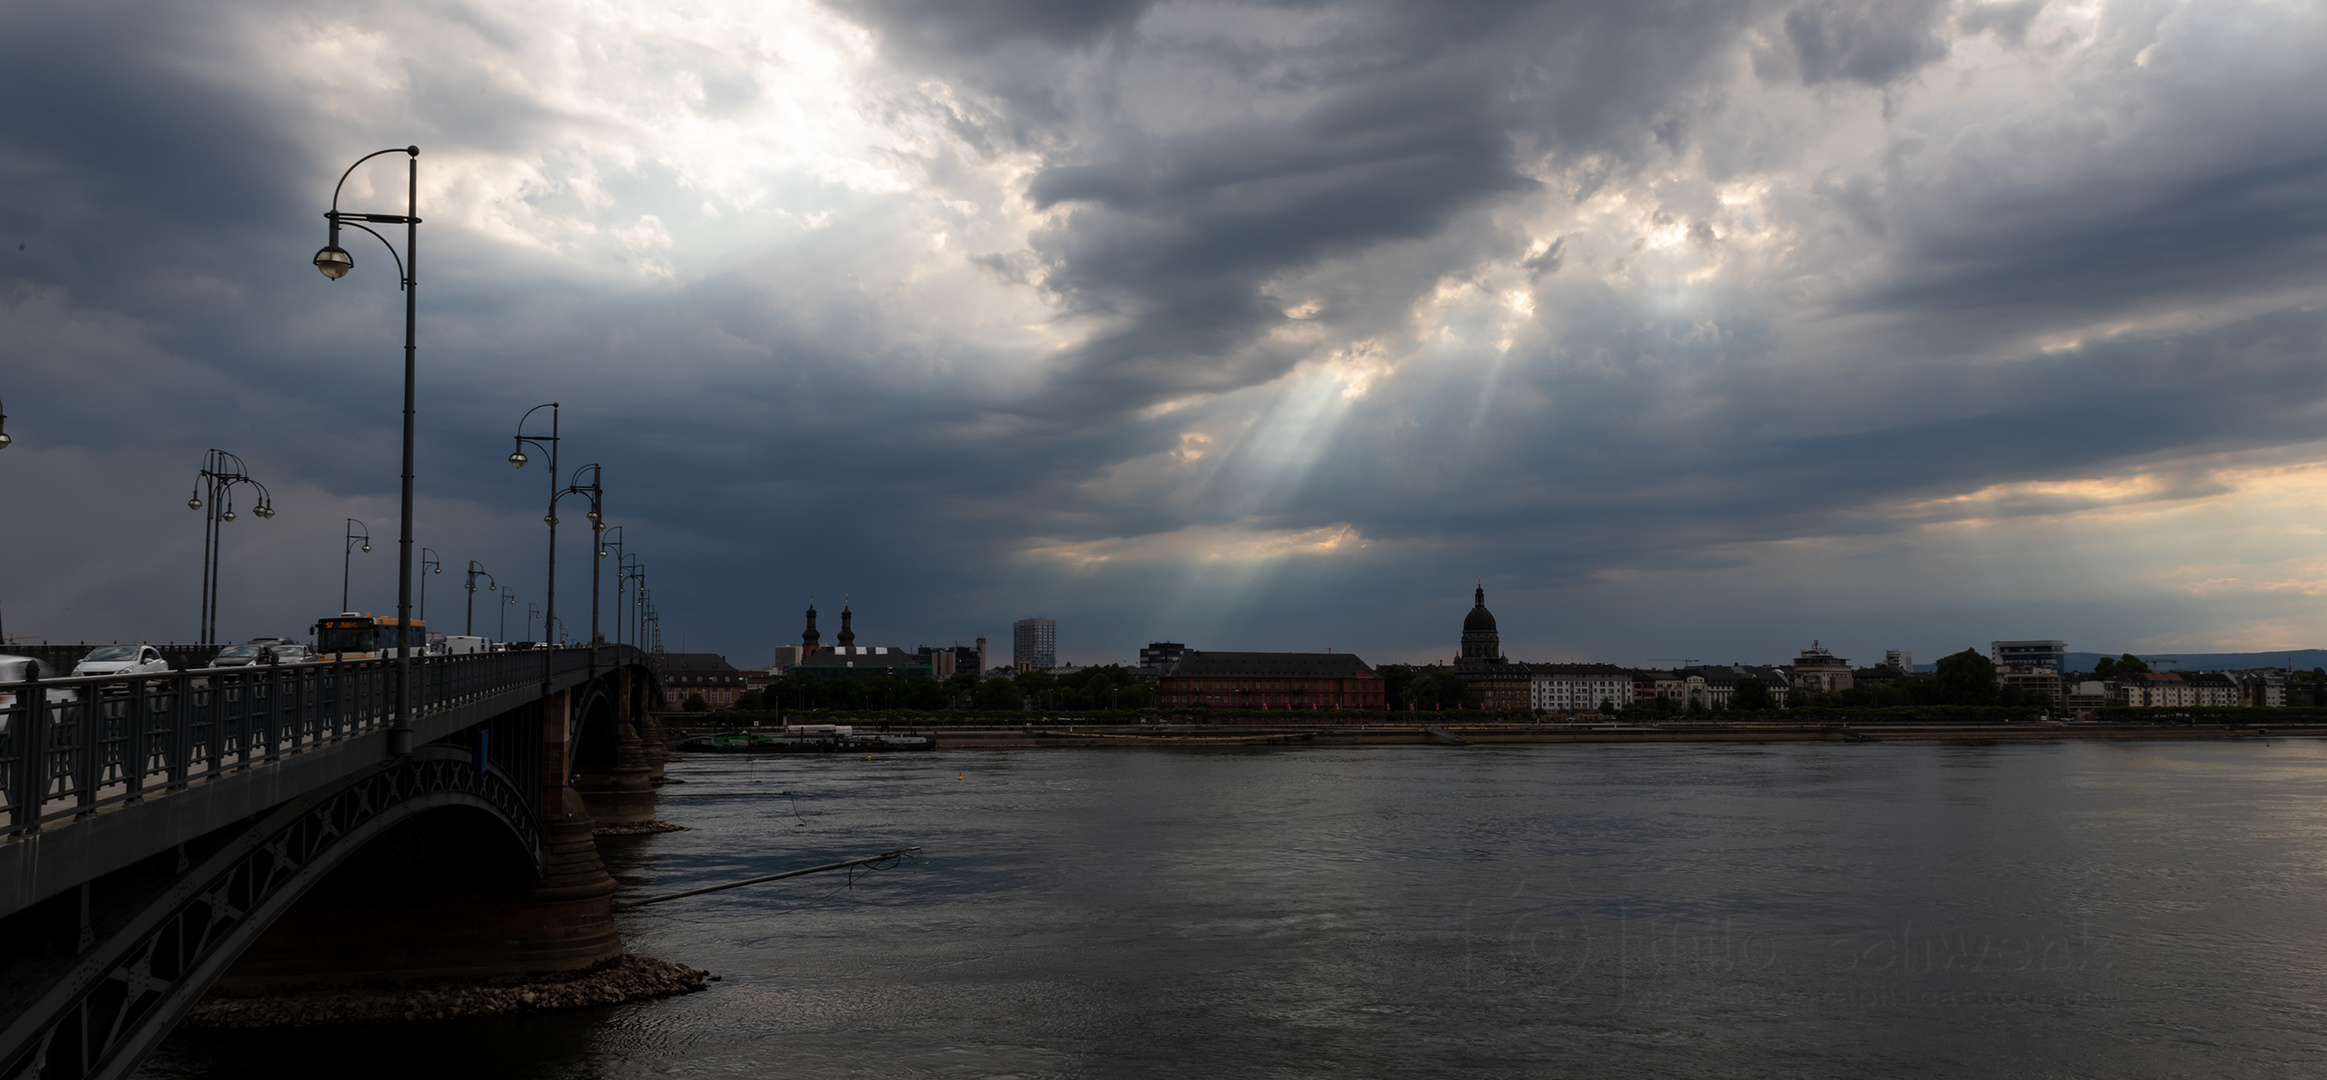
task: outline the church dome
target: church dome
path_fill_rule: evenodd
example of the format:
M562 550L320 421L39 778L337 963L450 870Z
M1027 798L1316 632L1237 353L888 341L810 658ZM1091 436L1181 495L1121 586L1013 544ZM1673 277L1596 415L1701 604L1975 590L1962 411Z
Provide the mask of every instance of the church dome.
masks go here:
M1459 666L1470 666L1482 664L1499 664L1505 662L1500 649L1496 620L1484 605L1483 582L1475 593L1474 607L1465 618L1457 662Z
M1463 625L1463 634L1493 634L1497 632L1497 626L1495 618L1484 605L1483 586L1475 592L1475 606L1465 618Z

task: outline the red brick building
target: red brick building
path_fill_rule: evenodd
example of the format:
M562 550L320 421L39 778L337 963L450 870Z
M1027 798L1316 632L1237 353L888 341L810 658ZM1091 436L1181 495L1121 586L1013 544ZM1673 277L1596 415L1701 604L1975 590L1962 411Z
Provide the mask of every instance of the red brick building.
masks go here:
M722 656L710 654L674 653L663 656L664 709L680 709L690 694L701 694L709 708L732 708L746 689L746 673L730 665Z
M1387 707L1384 681L1357 656L1341 653L1212 652L1188 650L1159 678L1160 704L1165 708L1198 706L1240 709L1327 710L1344 709L1382 711Z

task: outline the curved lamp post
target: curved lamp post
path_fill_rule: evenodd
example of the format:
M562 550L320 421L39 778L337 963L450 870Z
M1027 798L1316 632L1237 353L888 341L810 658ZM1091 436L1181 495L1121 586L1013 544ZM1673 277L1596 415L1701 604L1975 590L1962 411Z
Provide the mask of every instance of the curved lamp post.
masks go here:
M623 620L620 616L623 595L622 568L624 546L623 527L616 526L602 530L598 547L598 556L603 559L611 554L615 559L617 594L615 605L617 609L617 618L614 625L616 646L621 644ZM595 638L597 618L593 617L593 622Z
M550 519L554 526L557 502L566 496L575 495L586 497L589 507L585 514L593 530L592 542L593 560L591 643L595 645L599 636L598 623L600 576L597 561L608 555L601 542L607 527L602 510L602 490L600 484L600 467L596 462L578 467L567 487L553 495L550 508ZM585 471L590 477L587 485L580 482ZM554 592L549 599L550 610L554 613Z
M531 408L522 416L515 435L513 452L507 459L513 468L522 469L530 460L524 452L528 444L548 455L549 493L549 509L543 520L549 529L546 597L554 611L557 519L555 513L559 474L557 458L560 406L556 401ZM532 415L545 408L552 412L552 432L546 436L525 434L525 425Z
M428 575L432 573L442 575L442 558L424 546L421 550L419 600L419 616L423 637L423 648L426 643L425 593Z
M488 580L488 592L497 592L497 582L488 572L484 571L476 560L469 560L465 585L468 596L466 620L464 626L464 635L473 635L473 613L475 581L480 575Z
M499 625L500 633L500 640L504 645L507 641L506 634L506 620L509 609L515 605L517 601L515 590L502 590L503 603L499 605L500 613Z
M335 281L349 273L354 265L351 255L339 245L343 224L372 234L387 246L400 271L400 287L406 294L405 323L400 534L399 539L397 657L393 720L389 733L389 752L398 756L411 753L413 741L410 707L412 668L411 615L414 488L413 479L416 328L416 255L417 209L417 145L373 152L352 163L335 187L330 211L325 214L329 223L329 242L313 256L313 264L326 277ZM394 152L408 155L408 211L403 215L341 212L338 199L348 176L365 161ZM404 255L397 259L394 245L364 223L405 224L407 231Z
M358 519L348 518L346 522L345 541L343 548L343 601L339 611L350 614L349 599L349 580L352 555L360 543L360 550L367 554L372 550L367 526Z
M267 520L275 515L267 488L249 476L244 462L236 455L213 448L208 451L187 505L192 510L205 511L204 555L199 644L211 644L215 642L218 581L218 564L222 524L237 519L231 503L232 489L238 485L248 484L257 490L257 504L252 511L254 516Z
M632 644L643 649L645 642L643 623L647 597L645 570L642 557L636 554L626 555L628 566L619 579L631 585L631 599L624 612L624 617L632 633Z

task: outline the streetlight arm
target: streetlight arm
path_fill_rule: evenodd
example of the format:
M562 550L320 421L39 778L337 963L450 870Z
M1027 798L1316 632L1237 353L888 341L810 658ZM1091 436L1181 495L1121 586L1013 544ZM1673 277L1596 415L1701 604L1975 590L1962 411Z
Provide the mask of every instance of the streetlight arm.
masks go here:
M346 220L345 224L375 236L386 246L399 269L399 289L403 289L410 281L409 275L405 272L403 263L392 243L379 233L361 224ZM339 215L330 214L326 216L332 218L335 228L342 223Z
M363 163L379 156L395 153L404 153L416 158L419 152L417 145L400 148L391 148L377 151L360 158L345 171L341 179L335 186L331 214L336 222L338 215L338 200L347 178Z
M535 406L522 416L517 431L519 438L526 439L536 438L523 435L523 429L525 424L533 414L543 408L558 409L560 403L552 402ZM556 439L555 433L547 438Z

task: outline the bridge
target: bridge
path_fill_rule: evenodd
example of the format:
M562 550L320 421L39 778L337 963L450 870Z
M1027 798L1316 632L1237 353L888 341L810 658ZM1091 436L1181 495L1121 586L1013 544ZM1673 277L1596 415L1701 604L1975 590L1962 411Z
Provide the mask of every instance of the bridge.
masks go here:
M125 1076L213 986L246 988L576 970L623 953L609 910L615 885L596 856L597 827L651 822L662 741L646 706L660 696L648 655L627 645L414 658L410 754L391 753L396 666L390 661L354 661L34 680L0 685L0 1080Z

